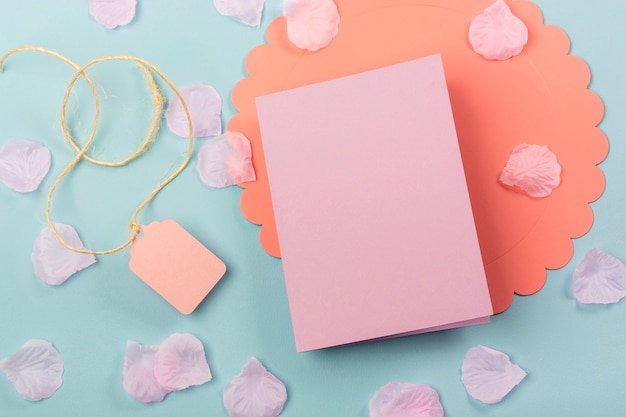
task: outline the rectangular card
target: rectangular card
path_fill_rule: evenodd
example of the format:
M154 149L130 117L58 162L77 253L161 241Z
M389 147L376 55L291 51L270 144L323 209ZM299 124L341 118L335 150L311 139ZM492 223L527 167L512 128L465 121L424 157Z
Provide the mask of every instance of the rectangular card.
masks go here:
M478 242L441 59L438 54L428 57L338 79L259 97L256 102L297 350L304 351L362 341L480 322L493 313Z

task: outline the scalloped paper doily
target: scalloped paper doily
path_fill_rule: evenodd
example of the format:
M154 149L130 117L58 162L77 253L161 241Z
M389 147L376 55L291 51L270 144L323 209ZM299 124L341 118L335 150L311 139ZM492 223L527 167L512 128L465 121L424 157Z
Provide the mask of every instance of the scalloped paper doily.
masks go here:
M504 61L489 61L474 53L468 39L469 24L494 0L336 0L341 15L340 32L328 47L314 53L298 49L288 41L285 18L277 18L267 30L267 43L252 50L245 61L249 76L238 83L233 92L233 102L239 113L230 120L227 129L244 133L251 141L257 181L243 184L241 209L247 219L261 226L260 241L266 251L276 257L280 255L254 99L259 96L374 69L437 53L442 56L494 312L503 312L511 304L514 293L528 295L536 292L545 284L546 270L563 267L574 253L571 239L585 235L594 221L589 203L601 197L604 187L604 176L597 166L607 155L608 145L605 135L596 127L603 117L603 104L596 94L589 90L590 72L583 59L569 55L569 41L565 33L555 26L545 25L539 7L526 0L506 1L512 10L528 27L529 39L521 54ZM497 180L512 150L521 143L547 145L557 156L562 166L562 183L547 199L534 199L501 186Z

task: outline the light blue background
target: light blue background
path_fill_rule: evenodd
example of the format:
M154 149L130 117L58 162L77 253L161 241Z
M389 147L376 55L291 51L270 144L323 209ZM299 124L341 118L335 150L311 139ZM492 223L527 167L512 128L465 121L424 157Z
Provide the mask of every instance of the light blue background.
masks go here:
M59 60L29 52L10 57L0 78L0 145L21 138L45 143L53 153L53 169L37 192L21 195L0 184L0 357L11 355L30 338L45 338L56 345L65 363L64 384L52 398L34 404L20 398L8 380L0 374L0 416L228 416L222 404L222 389L253 355L286 384L289 395L283 417L323 416L366 417L368 400L379 387L393 380L431 384L439 393L448 417L478 416L623 415L626 409L626 302L604 307L582 307L570 296L572 270L590 248L598 247L625 261L626 148L622 139L626 128L625 76L626 6L622 0L537 0L547 23L562 27L571 38L571 53L585 58L593 73L592 88L607 106L601 127L610 140L610 154L601 166L608 182L603 197L593 205L595 223L588 235L576 240L573 260L561 270L550 271L545 288L531 297L516 297L511 308L486 325L299 354L295 353L280 261L267 255L258 244L258 228L245 220L238 207L241 189L210 190L201 183L195 170L195 156L187 170L152 202L140 217L143 223L173 217L225 261L229 269L224 278L195 313L186 317L175 311L128 270L128 252L98 258L98 263L74 276L61 287L48 287L34 276L30 258L33 240L45 225L45 191L73 155L62 137L59 123L61 99L73 71ZM281 11L280 0L268 0L261 28L251 28L217 13L210 0L139 1L137 18L129 26L110 31L97 24L89 14L87 0L23 0L3 3L0 13L0 54L15 47L32 44L54 49L80 64L102 55L135 55L152 61L179 86L201 82L213 85L222 94L224 125L235 112L229 98L234 84L245 76L244 59L250 49L264 41L264 29ZM62 183L54 199L53 219L74 225L88 247L109 248L126 239L130 213L150 190L182 159L186 143L163 128L152 150L126 169L103 169L83 163ZM203 341L214 378L207 384L169 395L163 403L145 405L128 396L120 385L126 340L156 345L175 332L192 332ZM139 144L148 125L151 98L138 71L130 64L115 63L96 68L93 78L107 98L97 140L98 154L105 158L120 157ZM527 378L501 404L486 406L468 397L460 380L460 366L466 350L480 343L509 353L513 360L529 372ZM82 86L71 100L69 113L78 136L84 138L90 126L93 102Z

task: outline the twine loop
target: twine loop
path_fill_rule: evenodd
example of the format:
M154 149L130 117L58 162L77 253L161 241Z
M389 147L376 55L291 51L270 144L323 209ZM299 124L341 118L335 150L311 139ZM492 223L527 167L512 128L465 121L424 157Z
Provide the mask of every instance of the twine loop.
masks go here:
M194 136L191 116L187 105L182 95L172 82L155 66L146 60L132 56L107 56L93 59L82 66L78 65L61 54L44 48L33 46L25 46L13 49L0 58L0 74L3 70L4 62L11 54L22 51L32 51L41 52L56 57L74 68L75 72L69 83L64 96L61 109L61 126L65 139L76 152L75 156L57 177L48 192L46 203L46 217L48 225L58 240L67 248L75 252L96 255L104 255L119 252L131 244L141 232L141 228L137 221L138 215L153 198L182 172L192 157ZM137 158L147 150L158 130L165 101L159 90L152 73L156 74L176 95L181 103L187 119L189 131L189 140L186 155L179 167L156 187L142 202L134 211L130 220L130 236L127 241L112 249L98 251L73 247L58 232L52 220L50 212L52 197L56 189L62 180L77 164L82 159L96 165L111 167L118 167L126 165ZM100 102L97 90L93 82L85 72L90 67L106 61L133 61L144 74L153 97L154 110L153 119L150 130L139 148L129 156L119 161L107 161L99 160L87 154L88 149L95 137L100 111ZM95 102L95 113L90 134L84 145L80 147L72 136L67 126L66 115L67 104L71 93L79 77L83 77L91 89Z

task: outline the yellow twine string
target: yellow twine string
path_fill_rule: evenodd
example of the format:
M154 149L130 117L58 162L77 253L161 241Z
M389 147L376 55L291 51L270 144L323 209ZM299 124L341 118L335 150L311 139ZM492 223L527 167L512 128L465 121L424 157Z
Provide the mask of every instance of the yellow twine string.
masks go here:
M44 48L33 46L26 46L13 49L0 58L0 74L3 70L3 63L12 54L22 51L35 51L45 53L58 58L72 67L76 70L65 92L61 112L61 125L65 138L77 153L67 166L58 176L49 190L46 203L46 218L49 226L56 237L66 248L79 253L97 255L104 255L119 252L131 244L141 231L137 218L139 214L152 199L184 170L191 158L193 150L193 130L191 116L187 105L182 95L172 82L155 66L146 60L131 56L109 56L93 59L81 67L59 53ZM155 188L134 211L130 221L130 237L126 242L110 250L97 251L86 249L76 248L67 243L57 230L51 218L50 211L52 197L57 187L62 180L75 166L82 158L96 165L115 167L126 165L144 153L153 139L159 127L159 122L164 104L164 100L149 70L158 75L172 90L180 100L187 119L189 131L189 142L187 152L184 160L178 168ZM153 121L150 131L138 149L126 158L120 161L101 161L89 156L86 152L94 139L98 122L100 110L99 96L94 84L84 71L90 67L105 61L130 61L136 63L145 75L150 89L153 95L155 108ZM90 135L82 148L78 146L69 131L66 121L66 110L68 101L77 79L82 76L90 86L95 102L95 114Z

